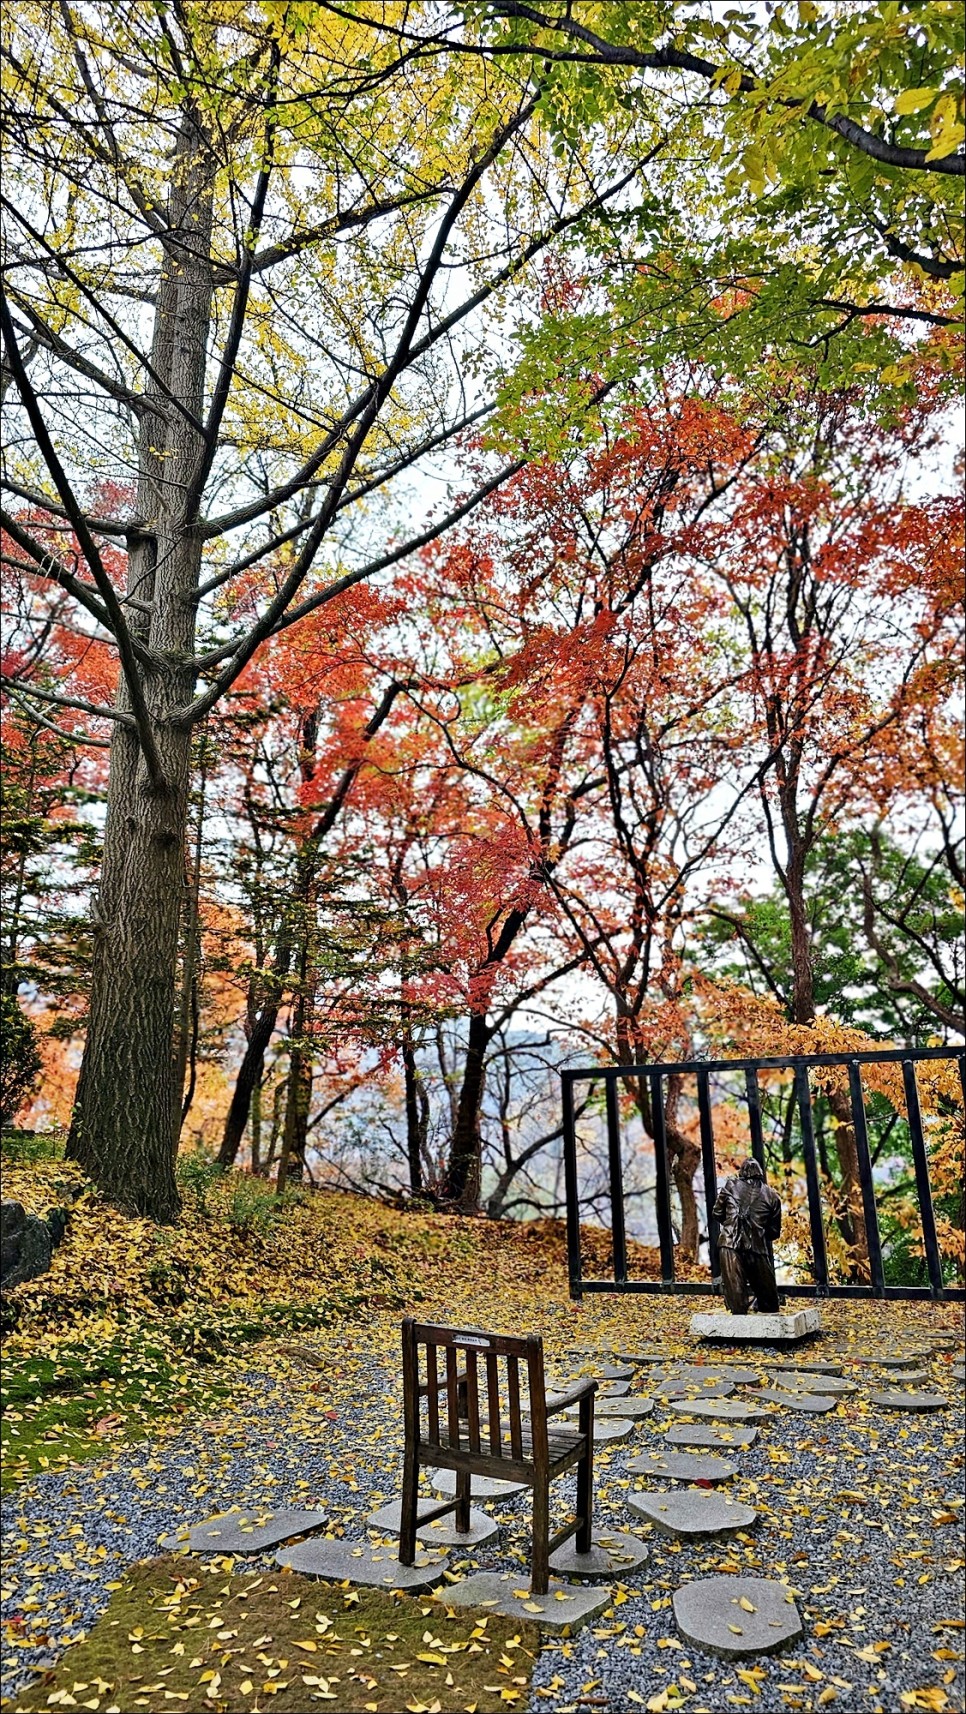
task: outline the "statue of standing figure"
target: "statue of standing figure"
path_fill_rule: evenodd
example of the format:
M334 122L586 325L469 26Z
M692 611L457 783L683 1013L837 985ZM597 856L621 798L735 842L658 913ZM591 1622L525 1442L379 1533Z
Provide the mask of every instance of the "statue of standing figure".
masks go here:
M776 1314L780 1308L776 1281L772 1247L781 1230L781 1203L779 1197L765 1182L763 1169L755 1159L747 1159L742 1163L737 1176L727 1179L718 1194L713 1211L720 1224L719 1247L722 1287L726 1307L731 1313L743 1315L751 1311Z

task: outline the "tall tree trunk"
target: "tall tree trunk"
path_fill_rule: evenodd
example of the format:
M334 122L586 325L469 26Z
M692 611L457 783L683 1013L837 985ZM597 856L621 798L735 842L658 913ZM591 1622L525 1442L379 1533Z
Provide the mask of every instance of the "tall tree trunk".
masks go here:
M243 1139L253 1098L262 1081L265 1057L275 1029L281 1004L281 990L265 999L255 1016L232 1094L218 1157L219 1164L227 1168L234 1164ZM281 965L277 957L272 978L281 980L287 973L287 965Z
M473 1012L470 1017L466 1054L444 1189L444 1197L464 1214L479 1213L482 1168L481 1151L481 1113L485 1082L485 1055L493 1032L484 1013Z
M205 370L212 304L211 238L214 164L196 114L186 109L175 149L168 214L169 231L156 307L151 366L182 409L142 416L139 455L138 515L150 521L150 534L129 544L128 593L151 608L131 625L158 661L153 672L142 672L142 688L157 748L161 780L153 781L133 730L115 721L92 974L89 1023L67 1151L119 1205L161 1221L173 1219L179 1210L173 1147L174 1010L191 753L190 732L169 717L192 698L195 631L195 595L200 575L201 541L184 504L203 442L192 422L203 415ZM127 713L130 699L123 676L117 706Z
M179 1014L177 1022L173 1098L174 1149L177 1149L182 1129L193 1098L196 1083L199 1013L199 996L198 992L200 940L199 926L201 870L204 832L206 774L205 739L199 746L199 775L196 830L191 872L187 877L186 918L184 936ZM187 1091L185 1085L186 1074L189 1078Z
M428 1102L417 1066L412 1034L408 1020L404 1017L402 1036L402 1054L404 1074L407 1159L410 1192L415 1195L421 1192L423 1187L422 1156L428 1133Z
M840 1205L835 1212L836 1224L850 1252L850 1272L857 1282L868 1283L871 1277L857 1150L849 1096L845 1088L830 1082L828 1089L829 1107L834 1120L833 1137L840 1182ZM805 899L805 847L797 832L797 818L790 811L784 816L788 855L784 883L789 911L793 985L792 996L792 1022L810 1026L815 1020L814 979L814 955Z

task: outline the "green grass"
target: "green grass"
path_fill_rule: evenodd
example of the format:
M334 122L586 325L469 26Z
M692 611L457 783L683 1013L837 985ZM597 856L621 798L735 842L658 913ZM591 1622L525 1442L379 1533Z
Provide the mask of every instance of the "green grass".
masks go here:
M240 1573L202 1569L198 1561L172 1555L136 1566L115 1591L107 1609L84 1640L68 1649L59 1663L14 1700L14 1709L31 1712L61 1706L120 1712L183 1709L185 1714L272 1709L275 1714L300 1714L317 1704L340 1714L398 1714L405 1708L451 1714L474 1709L480 1714L526 1706L532 1666L540 1645L534 1626L476 1610L447 1610L443 1601L370 1590L349 1591L291 1573Z
M116 1437L128 1443L144 1438L159 1419L199 1404L199 1384L190 1364L177 1366L165 1354L135 1339L117 1340L100 1348L81 1345L63 1349L56 1359L38 1356L5 1360L2 1390L2 1488L4 1493L31 1474L100 1456ZM226 1395L228 1387L212 1378L203 1389L202 1402Z
M0 1150L3 1158L11 1162L63 1160L67 1135L63 1132L38 1133L11 1129L0 1132Z

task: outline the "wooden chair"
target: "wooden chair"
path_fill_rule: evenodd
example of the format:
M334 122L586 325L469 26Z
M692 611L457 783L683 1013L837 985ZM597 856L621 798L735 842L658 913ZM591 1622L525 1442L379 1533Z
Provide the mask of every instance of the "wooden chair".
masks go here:
M455 1511L457 1530L469 1530L472 1475L525 1483L533 1489L531 1589L536 1595L548 1592L550 1554L574 1535L578 1552L590 1551L592 1535L593 1401L598 1383L588 1379L559 1396L546 1396L542 1339L535 1335L518 1338L418 1323L410 1316L402 1324L405 1440L399 1559L408 1566L415 1560L419 1466L453 1470L456 1475L456 1498L433 1507L418 1520L421 1524ZM577 1520L549 1537L549 1482L577 1465ZM548 1420L576 1403L579 1407L577 1427L548 1427ZM524 1366L529 1416L521 1410L521 1362ZM505 1392L501 1394L501 1369L505 1365Z

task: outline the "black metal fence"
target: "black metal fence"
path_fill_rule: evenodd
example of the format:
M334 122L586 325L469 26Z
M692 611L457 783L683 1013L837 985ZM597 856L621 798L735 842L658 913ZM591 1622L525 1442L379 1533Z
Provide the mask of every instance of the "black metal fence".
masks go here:
M809 1214L811 1283L782 1284L783 1295L965 1299L964 1287L946 1282L935 1220L927 1143L919 1097L916 1067L924 1062L945 1061L958 1065L961 1106L966 1104L966 1056L962 1049L940 1047L915 1050L884 1050L852 1055L820 1055L599 1067L561 1071L570 1293L576 1299L586 1292L720 1292L717 1223L712 1212L717 1193L712 1087L723 1080L742 1073L751 1152L764 1168L766 1164L760 1073L791 1070ZM887 1284L879 1222L862 1071L870 1065L899 1065L915 1180L927 1285ZM846 1070L864 1221L869 1277L866 1283L830 1283L825 1218L810 1073L823 1068ZM675 1279L675 1245L665 1115L667 1079L693 1078L696 1084L710 1279ZM661 1282L629 1278L619 1086L633 1087L633 1080L643 1080L648 1093L655 1168L656 1221L661 1263ZM584 1279L582 1267L578 1141L575 1113L575 1085L604 1083L613 1278Z

